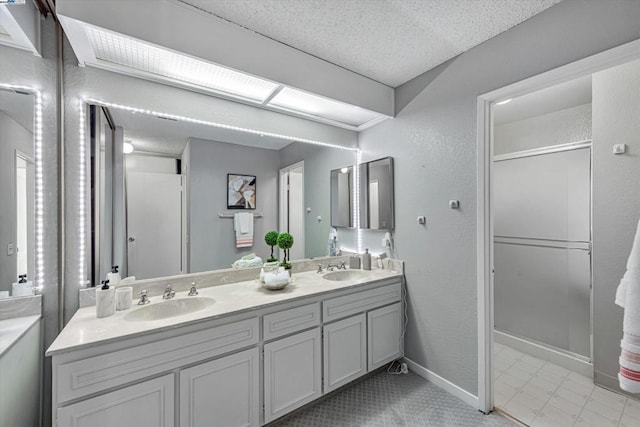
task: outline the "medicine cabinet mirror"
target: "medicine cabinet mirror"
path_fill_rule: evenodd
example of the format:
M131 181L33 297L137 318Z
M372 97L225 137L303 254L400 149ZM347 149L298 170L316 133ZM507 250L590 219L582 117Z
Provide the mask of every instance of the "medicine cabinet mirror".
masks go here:
M331 214L331 227L353 227L353 206L354 202L353 185L353 167L349 166L338 169L331 170L330 174Z
M366 229L393 230L394 226L394 182L393 157L387 157L366 163L359 164L360 178L360 228Z

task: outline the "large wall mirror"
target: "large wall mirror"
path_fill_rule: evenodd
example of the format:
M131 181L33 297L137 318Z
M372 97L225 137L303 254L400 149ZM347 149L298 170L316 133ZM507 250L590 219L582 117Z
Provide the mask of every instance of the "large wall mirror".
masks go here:
M90 205L91 243L91 281L94 285L103 280L113 265L118 265L122 277L135 276L137 280L229 268L242 257L254 253L266 261L271 250L264 241L265 232L272 230L292 232L295 240L292 259L328 256L327 239L330 232L330 184L327 178L333 169L356 165L356 156L353 150L303 143L283 138L223 128L213 124L169 115L156 115L106 104L87 105L88 128L86 134L90 161L91 201ZM239 248L234 216L237 212L252 214L252 245ZM355 248L355 233L347 233L340 238L345 247ZM238 193L248 197L247 203L238 203Z
M359 165L360 175L360 228L366 229L387 230L394 230L394 180L393 157L387 157Z
M0 247L0 298L34 295L33 283L35 270L35 213L34 117L34 94L18 90L8 90L0 88ZM22 284L18 276L22 276Z

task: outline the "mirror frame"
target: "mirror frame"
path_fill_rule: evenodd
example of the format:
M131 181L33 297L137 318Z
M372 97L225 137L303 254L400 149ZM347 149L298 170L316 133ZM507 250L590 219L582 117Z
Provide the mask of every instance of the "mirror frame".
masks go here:
M35 227L34 240L35 244L34 251L34 287L36 294L40 294L42 290L45 273L44 264L44 249L43 245L44 237L44 194L42 138L43 130L43 105L41 92L33 87L0 83L0 89L11 91L20 91L30 93L34 98L33 150L34 172L34 221Z

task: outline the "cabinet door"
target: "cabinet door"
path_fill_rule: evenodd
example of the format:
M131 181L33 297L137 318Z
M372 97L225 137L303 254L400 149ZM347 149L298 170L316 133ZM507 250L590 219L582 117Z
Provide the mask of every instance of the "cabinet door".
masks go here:
M173 373L165 376L127 387L71 405L57 409L57 426L86 427L170 427L174 425L174 378Z
M367 314L368 318L368 371L371 371L402 356L403 352L403 346L401 337L402 319L402 303L398 303L371 311Z
M360 314L325 326L323 339L324 349L324 393L329 392L353 380L367 372L366 359L367 348L366 343L366 321L365 314Z
M264 345L264 382L265 422L269 422L321 396L321 338L320 329L318 328L269 343Z
M180 425L186 427L226 427L259 426L259 353L257 348L248 350L185 369L180 372Z

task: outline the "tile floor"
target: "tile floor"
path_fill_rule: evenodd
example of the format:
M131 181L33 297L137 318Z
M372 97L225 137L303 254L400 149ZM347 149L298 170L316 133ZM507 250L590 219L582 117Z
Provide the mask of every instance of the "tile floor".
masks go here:
M628 427L640 427L640 402L615 393L594 385L591 379L554 364L535 358L503 345L495 343L494 360L494 369L495 385L494 390L495 406L531 427L551 426L559 427L574 426L605 427L611 426Z
M323 400L270 425L270 427L391 427L399 426L408 427L454 427L516 427L516 424L496 413L485 415L431 383L411 372L406 375L391 375L384 371L381 371Z

